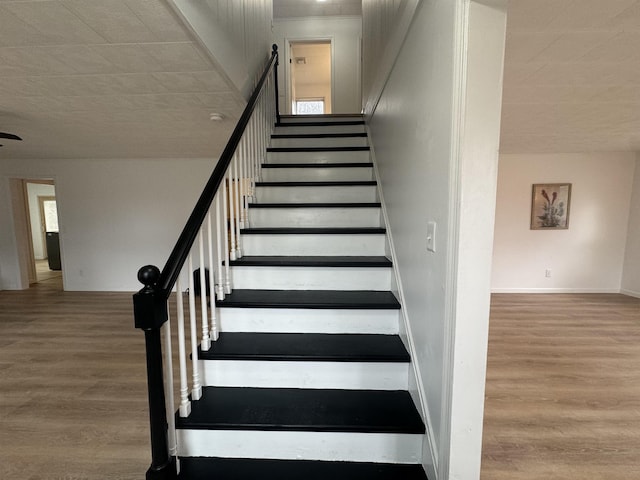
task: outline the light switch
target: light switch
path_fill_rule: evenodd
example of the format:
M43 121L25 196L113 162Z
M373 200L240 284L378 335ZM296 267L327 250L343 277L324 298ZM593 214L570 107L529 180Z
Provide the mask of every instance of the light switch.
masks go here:
M432 252L436 252L436 222L430 221L427 226L427 250Z

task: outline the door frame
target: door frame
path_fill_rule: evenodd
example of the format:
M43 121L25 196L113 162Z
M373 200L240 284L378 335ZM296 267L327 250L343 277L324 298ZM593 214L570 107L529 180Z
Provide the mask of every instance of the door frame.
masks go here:
M335 44L333 36L314 36L312 37L285 37L284 60L285 92L285 98L284 113L288 115L292 115L292 98L291 94L292 90L291 79L291 44L300 43L330 43L331 67L331 106L333 111L335 103L334 101L335 95Z
M3 177L8 184L11 195L11 212L13 219L13 230L15 242L15 251L18 270L17 285L18 289L26 289L37 282L37 278L33 245L27 183L55 185L55 180L50 177L40 178L35 178L31 175L25 176L15 176ZM63 259L62 252L62 238L61 241L61 256ZM64 288L64 268L63 270L63 290Z

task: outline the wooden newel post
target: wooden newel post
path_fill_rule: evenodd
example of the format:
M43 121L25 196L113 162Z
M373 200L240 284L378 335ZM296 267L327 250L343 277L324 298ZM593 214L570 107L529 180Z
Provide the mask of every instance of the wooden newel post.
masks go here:
M167 319L167 304L166 295L157 289L157 283L160 277L160 272L158 268L150 264L141 268L138 272L138 280L146 286L133 295L135 327L143 330L145 335L149 407L152 462L146 474L146 480L175 480L177 476L175 457L169 456L168 443L168 427L166 417L166 412L163 373L163 364L160 329Z
M274 77L275 103L276 123L279 124L281 119L280 115L279 106L279 95L278 78L278 74L277 72L279 64L279 58L278 47L275 43L272 46L272 55L275 55L276 59L274 67Z

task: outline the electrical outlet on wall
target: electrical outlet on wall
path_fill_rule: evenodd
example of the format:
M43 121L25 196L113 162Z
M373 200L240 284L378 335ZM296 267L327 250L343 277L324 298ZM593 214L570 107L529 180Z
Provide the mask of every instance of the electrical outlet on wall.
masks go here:
M552 275L552 270L549 268L548 267L545 271L545 276L546 278L550 278Z

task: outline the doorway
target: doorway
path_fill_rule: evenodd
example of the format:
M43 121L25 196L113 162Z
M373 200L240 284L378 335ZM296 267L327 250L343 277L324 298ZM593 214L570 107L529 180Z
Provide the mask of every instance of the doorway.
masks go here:
M62 290L62 265L60 253L59 232L56 195L54 182L50 180L38 180L28 179L23 181L28 215L27 223L29 232L31 252L29 266L30 273L29 284L45 284Z
M292 115L307 115L328 114L332 113L332 86L333 82L332 55L332 45L331 40L307 40L303 41L289 41L289 95L288 102Z

